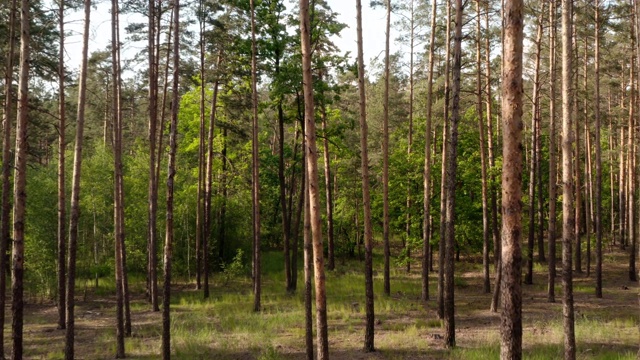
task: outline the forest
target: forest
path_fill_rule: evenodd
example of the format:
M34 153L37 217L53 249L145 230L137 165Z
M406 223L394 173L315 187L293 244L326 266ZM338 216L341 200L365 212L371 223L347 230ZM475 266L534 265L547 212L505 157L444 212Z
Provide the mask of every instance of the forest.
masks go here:
M0 21L2 125L0 253L0 356L13 359L330 359L636 359L638 352L637 240L640 232L638 157L640 102L640 6L637 0L450 0L444 1L390 0L353 3L357 16L344 24L332 0L1 0ZM384 25L384 38L368 38L362 23ZM354 49L336 45L347 34L357 39ZM374 57L364 55L384 42L384 50ZM108 24L109 31L96 30L95 24ZM89 51L98 38L103 47Z

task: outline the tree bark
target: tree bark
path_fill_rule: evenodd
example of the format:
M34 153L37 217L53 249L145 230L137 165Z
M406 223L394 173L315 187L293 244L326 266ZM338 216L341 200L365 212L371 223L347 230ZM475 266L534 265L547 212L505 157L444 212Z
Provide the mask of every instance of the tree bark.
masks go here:
M14 192L13 223L13 242L12 251L13 255L12 268L12 336L13 348L12 359L18 360L23 358L23 338L24 302L23 298L24 288L23 282L24 272L24 256L26 193L27 147L28 149L27 130L29 119L29 80L30 58L30 18L31 12L29 0L21 0L20 13L20 51L17 120L15 151Z
M171 355L170 336L170 306L171 284L172 249L174 237L174 182L176 170L177 130L179 99L179 67L180 63L179 48L180 33L179 28L179 15L180 5L179 0L174 0L173 19L174 32L173 33L173 70L171 112L171 116L169 136L169 150L167 180L166 219L166 228L164 250L164 273L163 296L162 329L162 356L164 360L169 360Z
M595 104L594 108L595 114L595 141L596 147L595 151L596 173L596 185L595 189L596 209L595 219L596 223L596 281L595 292L597 298L602 298L602 204L602 169L601 134L600 129L601 125L600 110L600 94L599 90L600 78L600 66L599 62L600 58L600 4L599 0L595 0L595 22L594 70L595 80L594 92ZM613 196L611 200L613 204ZM613 225L613 217L611 220Z
M66 305L65 301L66 291L66 248L66 202L65 173L65 163L66 141L65 137L66 129L66 110L65 87L64 47L65 37L64 20L65 0L60 0L58 13L60 37L58 65L59 97L58 111L59 115L58 144L58 219L57 237L58 253L57 265L58 279L58 329L65 329L66 323Z
M556 113L555 109L556 87L555 83L556 63L555 47L556 43L556 32L557 26L556 22L557 6L556 0L551 0L549 12L549 22L550 26L549 41L550 54L549 57L549 72L551 81L549 87L549 111L550 115L549 126L549 203L548 246L548 283L547 296L548 302L555 302L556 253L556 206L557 198L556 145L557 138L556 131Z
M115 253L115 276L116 298L116 358L125 358L124 338L125 334L124 305L124 289L122 285L124 274L124 267L122 255L124 250L120 238L124 231L122 228L124 223L121 218L122 213L120 209L122 199L119 194L120 190L120 172L122 168L120 135L121 127L121 105L120 78L121 74L119 53L118 26L119 7L118 0L112 0L112 9L111 13L112 19L112 40L111 53L112 57L113 99L112 111L113 123L114 167L114 231Z
M389 187L389 158L389 130L388 126L389 118L389 88L390 66L390 36L391 0L385 0L386 14L385 60L384 81L383 110L383 138L382 142L383 162L383 172L382 176L383 194L383 235L384 257L384 294L390 296L390 249L389 210L389 201L388 197Z
M480 137L480 144L482 195L482 213L483 235L483 291L490 294L489 253L489 238L490 234L489 223L488 191L487 186L487 166L484 121L483 114L482 89L482 69L481 46L481 39L482 35L481 28L481 18L480 1L476 0L476 11L477 15L476 22L476 67L477 65L476 93L477 99L476 108L478 120L478 125Z
M363 205L364 219L365 267L364 271L365 275L365 307L366 317L365 328L364 351L369 352L375 351L374 340L374 324L375 320L374 305L372 255L373 257L373 232L371 218L368 148L367 143L368 139L368 129L366 115L365 72L364 65L362 25L362 9L361 0L356 0L357 17L358 77L359 105L360 138L361 154L361 164Z
M209 298L209 263L208 259L209 249L208 243L211 238L212 226L212 196L213 174L213 146L215 125L217 113L217 105L219 82L217 75L214 82L210 113L209 126L207 137L206 162L205 176L204 202L204 231L203 235L204 243L203 249L205 250L203 258L204 270L204 289L203 294L204 298ZM220 69L222 58L222 49L218 54L216 65L216 72ZM221 255L220 260L223 260Z
M10 226L11 206L10 202L11 194L11 143L13 100L13 70L14 66L13 62L15 54L15 32L16 22L17 0L12 0L9 11L9 36L8 51L6 55L6 64L4 84L5 84L5 101L3 105L3 117L2 128L3 132L2 149L2 199L0 221L0 309L4 309L0 313L0 354L4 354L4 334L6 293L6 283L7 279L6 272L8 259L7 252L10 240Z
M522 115L523 111L522 98L523 89L522 74L523 32L523 0L507 1L503 19L505 23L502 92L503 152L504 156L502 172L502 206L503 210L501 272L504 278L501 284L502 305L501 318L501 359L522 359L522 290L521 286L522 256L520 245L522 234L522 167Z
M157 129L158 113L157 115L158 87L158 63L156 55L155 30L156 32L156 17L157 17L155 5L156 0L149 0L149 40L148 44L149 60L149 183L148 196L149 200L148 215L148 261L149 295L153 311L159 311L158 296L157 271L157 242L158 238L157 229L158 186L157 185L158 178L156 176L156 149Z
M255 10L255 0L250 0L251 24L252 48L251 64L252 88L252 193L253 223L253 280L254 306L253 310L258 313L261 309L261 297L260 230L260 205L259 201L260 197L259 172L258 123L258 105L257 82L257 60Z
M456 346L455 336L454 273L454 259L455 237L454 227L455 219L455 200L457 171L458 124L460 120L461 65L462 21L462 0L456 0L456 9L454 47L452 73L453 84L452 91L451 117L449 124L450 141L447 150L447 159L446 168L447 174L446 195L445 242L444 291L444 313L445 343L447 347L451 348Z
M432 156L431 152L432 120L433 92L434 61L435 45L436 17L436 6L437 1L432 1L431 18L431 32L429 46L429 67L427 87L427 103L426 116L425 139L425 161L423 177L423 248L422 271L422 285L421 298L423 302L429 300L429 285L430 255L432 254L430 240L432 230L430 222L430 213L432 186L431 179L431 162Z
M576 359L576 345L575 341L572 272L572 246L574 239L576 222L574 208L574 193L572 151L574 136L572 128L571 95L572 55L571 37L572 17L572 0L562 0L562 47L563 51L562 62L562 163L563 199L562 203L563 221L563 249L562 253L563 263L563 276L562 280L563 294L564 360Z
M66 289L66 320L65 349L65 358L68 360L74 359L74 331L75 325L74 310L75 300L76 258L78 238L78 231L80 212L80 188L85 112L87 81L87 72L90 23L91 0L84 0L84 25L81 67L79 78L78 101L73 173L71 201L71 215L69 228L68 259L68 263L67 267L68 271Z
M309 10L309 0L299 0L300 12L300 24L302 59L302 67L304 102L305 131L306 143L305 147L306 153L307 175L309 191L309 202L314 264L314 273L316 304L317 338L317 360L327 360L329 356L326 298L322 230L319 197L318 170L318 156L316 142L316 131L314 113L313 81L311 67L312 63L311 40L311 28Z
M446 250L445 239L446 204L447 178L446 163L447 165L447 155L449 143L449 133L448 129L449 115L450 85L449 86L450 76L450 34L451 12L451 6L449 1L445 2L446 10L446 30L445 61L445 75L444 93L445 97L443 134L442 157L440 208L440 230L438 269L438 315L439 319L444 319L444 280L445 254Z
M526 259L527 271L525 277L525 284L533 284L533 260L535 233L536 195L535 193L537 173L536 172L539 166L539 152L538 148L539 144L539 116L540 68L541 48L543 32L544 1L538 17L537 26L537 32L535 46L536 50L534 70L533 92L532 97L533 102L531 130L532 134L531 141L530 171L529 186L529 216L528 239L528 250ZM543 194L538 194L539 198Z

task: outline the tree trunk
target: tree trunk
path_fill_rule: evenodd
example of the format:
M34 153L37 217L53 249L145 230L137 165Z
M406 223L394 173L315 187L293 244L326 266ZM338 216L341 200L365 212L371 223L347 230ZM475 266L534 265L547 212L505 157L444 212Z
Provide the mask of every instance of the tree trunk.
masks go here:
M179 0L174 0L173 19L174 32L173 35L173 74L170 129L169 134L169 152L167 178L166 221L166 229L164 249L164 270L162 326L162 358L166 360L170 359L171 352L170 339L170 311L172 248L174 237L174 182L176 170L177 130L179 99L179 67L180 63L179 54L179 41L180 37L179 24L179 15L180 5Z
M505 30L504 37L504 50L502 90L503 152L504 156L502 172L502 203L503 215L502 238L502 280L501 345L501 359L522 359L522 290L521 286L522 262L522 254L520 246L522 230L522 142L522 114L523 110L522 99L523 88L522 75L523 32L523 0L507 1L504 11Z
M602 169L601 134L600 129L601 125L600 112L600 95L599 91L600 77L600 66L599 62L600 56L600 5L599 0L595 0L595 25L594 68L595 80L594 92L595 104L594 110L595 122L595 141L596 147L595 152L596 160L596 185L595 189L596 209L595 217L596 225L596 281L595 292L597 298L602 298ZM613 196L611 200L613 204ZM611 221L613 225L613 217Z
M24 242L26 199L26 171L28 142L27 137L27 128L29 120L29 109L28 105L29 93L30 41L30 15L31 11L28 0L21 0L20 13L20 52L18 98L15 155L14 189L13 226L13 244L12 251L13 255L12 276L12 332L13 348L12 359L17 360L23 358L23 319L24 305L23 298L24 288L23 284L24 270Z
M158 87L158 67L155 42L156 20L157 16L155 6L155 0L149 0L149 42L148 46L149 58L149 181L148 196L149 200L148 217L148 261L149 295L153 311L159 311L158 296L157 273L157 214L158 200L157 183L158 179L155 172L156 164L156 149L157 127L158 113L157 115Z
M414 118L414 61L415 17L414 3L413 0L409 2L410 14L409 24L410 30L409 59L409 119L407 141L407 158L410 159L412 154ZM411 270L411 250L412 246L410 237L411 237L412 218L411 214L412 202L412 194L411 192L412 182L409 178L407 182L406 217L405 228L405 236L404 247L406 251L406 270L409 274Z
M66 305L65 301L66 291L66 248L66 199L65 176L65 163L66 141L65 137L66 129L65 77L64 56L64 45L65 39L64 20L65 0L60 0L58 13L60 34L59 55L58 62L59 100L58 151L59 155L58 168L58 223L57 234L58 256L57 262L58 282L58 329L65 329L66 315Z
M196 289L201 289L203 275L207 272L207 268L205 258L207 253L204 244L206 242L205 235L206 212L205 197L205 146L205 72L204 68L205 64L205 53L204 34L205 30L203 0L199 0L199 12L198 16L199 30L199 55L200 87L199 110L198 156L198 176L196 196L196 217L195 240L196 264ZM208 289L203 289L204 298L208 298Z
M326 207L328 242L328 270L335 270L334 228L333 215L333 200L330 161L329 152L329 147L327 127L327 122L326 105L322 102L321 109L321 114L323 137L323 149L324 171L325 185ZM322 73L320 77L322 80Z
M213 146L215 125L217 113L217 102L218 94L219 80L217 77L214 83L207 139L206 160L206 167L204 176L205 180L204 199L204 222L203 245L204 285L203 295L205 299L209 297L209 256L208 243L211 238L212 212L212 195L213 173ZM216 70L220 69L222 58L222 50L220 50L217 57ZM219 258L222 262L222 257Z
M305 304L305 333L306 355L307 360L314 360L313 341L313 326L312 303L312 296L313 256L312 251L310 214L309 197L309 190L307 178L306 165L306 145L304 145L302 185L303 190L304 214L304 266L305 288L304 296ZM303 136L303 144L306 142Z
M421 298L423 302L429 300L429 285L430 255L432 254L430 242L430 236L432 231L430 221L430 206L432 189L431 176L431 159L432 159L430 142L431 138L433 94L434 58L435 48L436 12L436 1L433 1L431 12L431 32L429 46L429 67L427 89L427 102L426 117L425 140L425 161L423 177L423 248L422 271L422 285Z
M113 75L113 99L112 112L113 122L114 168L114 230L115 252L115 276L116 298L116 358L125 358L124 338L125 334L124 315L124 293L122 284L124 275L122 259L122 252L124 251L120 237L123 232L122 226L124 222L121 219L120 205L121 198L119 195L119 176L121 169L121 146L120 142L121 120L121 108L120 77L121 73L119 53L118 26L119 5L117 0L112 0L112 44L111 48Z
M255 0L250 0L252 48L251 67L252 85L252 193L253 223L253 280L254 306L253 310L258 313L261 309L261 288L260 243L260 205L259 164L258 131L258 105L257 82L257 60L255 10Z
M449 83L450 77L450 36L451 8L450 1L445 3L447 13L446 17L446 21L445 70L445 78L444 91L445 99L444 110L443 141L442 150L441 183L440 208L440 230L438 269L438 319L444 319L444 273L446 245L445 247L446 196L447 186L446 188L447 177L447 173L446 169L449 138L448 132L450 89Z
M6 273L8 259L7 252L10 240L10 225L11 207L10 200L11 196L10 192L11 180L11 151L12 107L14 98L12 89L13 77L13 62L15 54L15 32L16 22L17 0L12 0L9 12L9 38L8 51L6 55L6 64L4 84L5 84L5 98L2 128L3 132L2 149L2 208L0 218L0 309L4 309L0 313L0 354L4 354L4 334L6 293Z
M548 258L548 286L547 297L549 302L555 302L556 253L556 216L557 188L556 161L557 157L556 152L556 128L555 107L556 89L555 80L556 58L555 51L557 26L556 21L557 5L556 0L552 0L550 5L549 18L550 29L549 40L550 55L549 64L550 83L549 88L549 111L550 115L549 128L549 200L548 249L549 253Z
M319 200L318 167L318 156L316 142L316 131L314 115L313 81L311 67L311 29L309 11L309 0L299 0L300 12L300 25L302 56L302 66L304 101L306 149L306 158L309 193L310 220L311 226L314 263L314 271L316 306L317 336L317 360L325 360L329 358L327 317L324 263L321 217Z
M538 147L540 134L538 133L540 120L539 117L540 68L541 48L543 32L543 25L544 3L542 3L537 24L537 32L535 46L536 50L534 72L533 93L532 98L533 102L531 130L532 134L531 141L530 171L529 186L529 216L528 239L528 249L526 262L527 266L527 271L525 277L525 284L533 284L533 260L535 233L535 220L536 208L535 195L537 173L539 158L538 159L539 152ZM538 193L538 198L542 195Z
M631 51L630 74L630 85L629 110L627 137L627 164L626 168L627 188L626 225L628 237L629 251L629 261L628 276L630 281L637 281L637 275L635 263L636 259L635 213L634 215L635 205L634 199L635 187L635 155L634 151L635 127L636 89L635 51ZM634 29L636 27L632 27L631 36L632 49L635 50L636 36ZM632 23L635 23L635 11L632 11Z
M78 236L78 231L80 212L80 186L85 115L87 64L89 41L91 0L85 0L84 5L84 26L82 56L82 60L79 81L76 132L74 155L71 204L71 215L69 228L68 271L66 289L66 325L65 348L65 358L68 360L74 359L74 329L75 325L74 312L75 299L76 259Z
M356 0L357 18L358 76L359 108L361 159L362 189L364 218L365 267L364 271L365 279L365 307L366 317L365 328L364 351L369 352L375 351L374 340L374 324L375 320L374 307L373 276L372 260L373 252L373 233L371 217L369 173L369 167L368 148L367 144L368 130L366 115L366 103L363 48L362 23L362 9L361 0Z
M477 15L476 22L476 67L477 65L476 92L477 100L476 107L480 140L481 173L482 189L482 213L483 235L483 292L490 293L489 256L489 238L490 234L489 223L488 193L487 188L487 174L485 134L483 113L482 92L482 71L481 48L481 20L480 1L476 0L476 11Z
M446 192L445 247L444 288L444 313L445 343L447 347L451 348L456 346L455 336L454 273L454 262L455 234L454 230L455 216L455 200L457 172L458 124L460 120L461 65L462 21L462 0L456 0L456 10L453 63L452 72L453 85L452 90L451 116L449 127L450 142L447 151L447 158L446 169L447 173Z
M572 246L575 234L574 192L572 154L573 139L572 126L571 99L572 51L571 47L572 9L572 2L568 0L562 0L562 65L562 151L563 211L563 249L562 253L563 263L563 276L562 280L563 294L564 360L575 359L576 355L576 348L574 326L573 291L572 276Z
M390 66L390 34L391 0L385 0L386 12L385 62L384 79L383 112L383 139L382 143L383 161L383 173L382 177L383 193L383 234L384 256L384 294L390 296L390 249L389 210L389 201L388 197L389 187L389 176L388 172L389 168L389 131L388 127L389 117L389 88Z
M279 98L277 106L278 118L278 170L279 192L281 210L283 241L283 245L285 276L285 287L287 292L292 292L292 284L290 264L290 233L291 235L290 224L288 214L288 208L286 198L285 170L284 151L284 112L282 103L283 99ZM276 60L276 74L279 74L279 57Z

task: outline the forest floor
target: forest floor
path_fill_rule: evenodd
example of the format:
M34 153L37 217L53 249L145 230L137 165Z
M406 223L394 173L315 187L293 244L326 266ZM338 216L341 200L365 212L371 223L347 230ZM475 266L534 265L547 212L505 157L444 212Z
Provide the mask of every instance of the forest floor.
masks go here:
M364 333L364 282L361 262L356 260L338 260L335 271L327 272L327 282L330 354L332 359L497 359L499 355L499 314L489 312L491 295L482 292L481 264L477 260L464 258L455 264L456 350L446 350L443 343L443 328L435 313L436 302L432 299L425 305L420 300L420 271L417 258L409 274L400 266L393 267L391 282L392 296L383 296L381 271L375 273L375 309L376 313L375 344L377 351L373 353L362 353ZM210 299L204 300L201 291L195 291L192 283L185 282L174 287L172 297L172 357L180 359L304 359L303 272L299 271L298 292L293 295L285 294L281 268L282 256L279 251L265 254L263 284L262 313L252 313L253 300L249 279L234 279L223 285L220 274L213 275ZM579 359L635 359L640 338L638 328L638 284L628 280L628 254L618 249L607 249L604 258L604 297L598 300L594 295L594 275L576 274L574 284L577 350ZM561 274L559 261L555 304L547 301L547 264L536 264L534 270L534 285L523 285L524 359L561 359L563 344ZM104 282L98 289L79 285L76 312L76 359L111 359L115 353L115 304L112 286ZM28 304L25 310L25 359L63 359L64 330L56 330L57 309L53 304ZM141 284L133 284L134 293L131 302L133 335L125 341L127 357L133 359L159 359L161 344L161 313L150 311L142 292ZM437 273L432 273L430 279L430 299L436 298ZM11 350L10 317L5 328L5 349ZM376 257L376 267L380 270L381 258Z

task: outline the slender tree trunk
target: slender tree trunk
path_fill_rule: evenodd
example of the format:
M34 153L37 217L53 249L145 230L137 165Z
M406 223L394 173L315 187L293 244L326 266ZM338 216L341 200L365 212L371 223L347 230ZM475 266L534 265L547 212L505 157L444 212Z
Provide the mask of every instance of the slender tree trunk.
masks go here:
M591 144L591 138L587 116L585 116L585 133L586 163L584 175L585 175L585 200L588 200L588 205L585 205L586 215L586 276L590 278L591 270L591 240L593 212L593 192L592 169Z
M414 118L414 51L415 27L414 4L413 0L409 3L410 9L410 15L409 24L410 28L409 61L409 119L407 141L407 158L410 159L412 154ZM404 247L406 251L406 270L409 274L411 270L411 252L412 246L410 236L411 238L412 217L411 210L413 201L411 192L412 182L409 178L407 182L406 218L405 227L405 241Z
M157 211L158 204L157 179L155 170L156 166L156 152L157 124L158 116L157 112L158 90L158 67L156 53L155 35L156 27L156 15L155 0L149 0L149 42L148 46L149 58L149 181L148 196L149 200L148 217L148 250L149 248L148 260L149 295L153 311L159 311L158 297L157 270Z
M431 253L430 236L432 231L430 221L430 206L432 189L431 176L431 161L432 157L431 152L432 119L433 91L434 61L437 1L432 1L431 18L431 30L429 46L429 67L427 89L427 102L426 117L425 140L425 161L423 177L423 248L422 271L422 285L421 298L423 302L429 300L429 273L431 261L429 261Z
M575 233L574 191L572 158L573 135L572 130L571 95L572 55L571 43L572 13L572 2L568 0L562 0L562 48L563 52L562 61L562 153L563 210L563 249L562 253L563 263L563 276L562 280L563 294L563 316L564 340L564 359L568 360L576 358L576 345L575 341L572 274L572 249Z
M227 129L225 126L222 130L223 145L222 152L222 159L221 182L220 186L222 193L222 201L220 209L219 228L219 237L218 241L219 251L219 259L224 259L224 250L225 244L224 240L226 235L226 218L227 198L228 194L227 183Z
M205 166L206 168L205 158L205 72L204 68L205 64L205 55L204 32L205 30L203 0L199 0L199 12L198 16L199 30L199 36L200 84L199 115L198 154L198 177L196 197L197 202L196 209L195 245L196 259L196 289L201 289L203 275L208 271L205 262L206 252L204 244L206 240L204 235L205 229L206 206L204 202L205 194ZM208 297L208 288L203 291L205 299Z
M543 32L544 1L539 13L537 24L537 32L535 46L536 50L534 70L534 76L532 102L533 100L531 131L532 132L531 143L529 190L529 216L528 239L528 249L526 261L527 267L527 271L525 277L525 284L533 284L533 260L535 233L536 196L535 192L537 175L536 171L539 166L539 152L538 148L540 135L538 131L540 122L539 115L540 70L541 48ZM543 194L538 194L539 198Z
M582 198L581 193L582 189L581 180L581 161L580 122L578 118L578 93L577 93L579 77L577 68L578 64L578 48L576 30L575 25L572 25L573 43L573 53L575 57L576 69L576 73L573 79L575 83L575 87L572 91L572 97L574 102L572 111L575 117L574 122L575 129L573 131L575 138L575 161L574 163L575 199L574 203L575 209L575 272L581 274L582 270L581 236L582 230ZM571 15L573 23L575 13Z
M3 119L2 126L3 130L2 151L2 211L0 217L0 290L0 321L0 355L4 356L4 335L6 292L6 283L7 279L6 272L8 259L7 252L10 239L10 226L11 206L10 202L11 170L11 157L12 107L14 99L13 94L13 70L14 66L13 62L15 54L15 35L17 4L17 0L12 0L9 11L9 36L8 51L6 54L6 64L4 84L5 84L5 101L3 105Z
M629 253L629 263L628 276L630 281L637 281L637 275L635 263L636 259L635 213L634 215L635 205L634 199L635 187L635 155L634 151L635 125L636 91L636 78L635 61L636 63L635 51L631 51L630 76L630 84L629 111L627 137L627 164L626 168L627 174L627 204L626 223L628 242L630 246ZM631 37L632 49L635 50L636 44L636 40L635 27L631 27ZM635 12L632 8L632 24L635 23Z
M323 136L323 150L324 172L325 184L326 206L327 225L328 243L328 270L335 270L334 228L333 215L333 200L329 148L327 125L326 103L322 102L320 111L321 111L322 128ZM323 75L321 70L320 78L322 82Z
M313 337L313 326L312 303L312 292L313 260L311 236L311 225L309 199L309 188L307 179L306 164L306 159L307 155L306 151L307 147L304 144L303 167L302 181L304 210L304 266L305 288L304 296L305 304L305 333L306 355L307 360L314 360ZM303 136L303 145L305 141ZM304 121L303 126L304 129Z
M173 19L174 32L173 33L173 73L171 111L171 116L169 138L169 151L167 181L166 218L166 228L164 250L164 270L162 326L162 358L166 360L170 359L171 354L170 337L170 306L171 284L172 249L174 237L174 182L176 170L177 130L179 99L179 67L180 63L179 48L180 31L179 30L179 15L180 5L179 0L174 0Z
M366 314L364 348L365 353L375 351L374 340L374 324L375 320L374 305L372 255L373 251L373 232L371 218L370 193L369 182L369 164L367 139L368 137L368 129L366 115L365 72L364 65L362 25L362 9L361 0L356 0L357 17L358 77L360 134L362 187L364 219L365 267L364 271L365 275L365 308Z
M602 166L601 139L600 96L599 90L600 82L600 66L599 62L600 56L600 4L599 0L595 0L595 35L594 58L594 66L595 82L594 91L595 105L594 109L595 113L595 139L596 147L595 151L596 161L596 185L595 189L596 207L595 219L596 223L596 281L595 292L597 298L602 298L602 204ZM612 195L611 199L612 205L614 199ZM613 227L613 216L611 222Z
M549 211L548 238L549 246L548 265L548 286L547 297L549 302L555 302L556 253L556 216L557 188L556 161L557 157L556 152L556 113L555 109L556 87L555 83L556 63L555 47L556 43L556 32L557 26L556 22L557 6L556 0L551 0L549 24L550 24L549 45L550 50L549 61L549 72L551 81L549 87L549 111L550 115L549 128Z
M74 359L74 330L75 324L74 311L75 299L76 259L78 236L78 231L80 212L80 187L84 130L86 95L87 62L89 42L91 0L85 0L84 5L84 25L81 67L79 81L75 144L72 186L71 207L71 215L69 229L68 270L66 292L66 325L65 348L65 358L68 360Z
M212 213L212 196L213 174L213 146L215 125L217 113L217 100L218 96L219 78L214 81L213 93L212 97L208 132L207 137L206 162L206 167L204 176L205 180L204 199L204 218L203 249L207 252L203 252L204 276L204 298L209 298L209 277L208 244L211 237ZM216 72L220 69L222 58L222 49L218 54L216 66Z
M27 139L27 128L29 120L29 79L30 57L30 0L21 0L20 13L20 52L18 98L15 155L14 189L13 226L13 242L12 251L13 255L12 276L12 332L13 348L12 359L18 360L23 358L23 321L24 303L23 296L24 288L23 284L24 270L24 240L26 200L26 173L28 140Z
M501 240L498 228L497 186L497 179L496 172L492 170L495 169L495 161L493 149L493 141L492 105L493 99L491 89L491 61L490 56L491 52L490 41L488 35L485 40L486 65L487 110L487 144L489 168L492 169L491 174L491 225L493 238L494 254L495 276L495 281L490 308L490 311L494 313L498 311L501 283L501 247ZM487 1L485 21L485 27L489 29L489 15L490 5Z
M291 234L288 208L286 198L285 167L284 154L284 112L282 103L283 99L279 98L277 106L278 118L278 172L280 203L282 215L283 248L285 273L285 285L287 293L292 291L292 284L290 264L290 234ZM279 56L276 59L276 74L279 74Z
M120 236L123 231L122 227L123 223L119 209L121 199L119 195L119 172L121 169L121 145L119 141L121 128L121 109L120 78L121 70L120 68L118 32L118 21L119 7L118 0L112 0L112 46L111 53L112 57L113 79L113 103L112 107L113 127L114 161L114 225L115 259L116 307L116 358L125 358L124 339L125 334L124 315L124 296L122 283L124 274L123 270L122 255L123 250Z
M329 358L327 317L325 282L322 230L319 199L318 168L318 156L316 144L316 131L314 115L313 81L311 67L312 63L311 40L311 30L309 10L309 0L299 0L300 12L300 29L301 37L304 103L306 150L306 158L309 193L310 220L311 226L314 263L314 273L316 304L317 338L317 360L325 360Z
M457 171L458 124L460 120L461 65L462 21L462 0L456 0L456 12L452 77L453 81L450 126L449 134L450 138L446 167L447 168L446 199L445 241L444 294L444 313L445 345L450 348L456 345L455 337L454 274L454 261L455 235L454 231L455 215L455 196Z
M66 313L65 315L66 307L65 299L66 293L66 250L66 196L65 179L66 125L65 77L64 56L64 47L65 37L64 20L65 0L60 0L58 13L59 19L60 39L58 65L59 97L58 154L59 152L58 171L58 226L57 230L58 258L58 318L58 329L65 329Z
M449 114L450 86L449 87L450 73L450 36L451 8L450 1L445 1L446 11L446 21L445 70L445 79L444 90L445 96L444 113L443 138L442 153L440 209L440 232L438 270L438 315L439 319L444 319L444 308L445 304L444 295L444 277L445 257L446 247L445 243L446 199L446 193L447 189L445 185L447 181L447 173L446 169L448 148L449 144L449 134L448 130Z
M503 213L501 271L504 278L502 282L501 341L501 359L522 359L522 290L521 286L522 262L522 254L520 246L522 230L522 175L523 171L522 156L522 115L523 111L522 98L523 89L522 74L523 32L523 0L507 1L504 11L505 32L504 37L504 51L502 89L503 151L504 156L502 172L502 205Z
M386 0L385 4L386 8L385 66L384 75L383 122L383 139L382 143L383 161L383 173L382 177L383 193L383 234L384 256L384 294L390 296L390 249L389 210L389 201L388 197L389 187L389 158L389 131L388 127L389 119L389 88L390 66L390 36L391 0Z
M476 64L477 68L476 79L476 93L477 99L476 108L478 120L478 125L480 138L481 171L482 191L482 208L483 240L483 291L490 294L489 255L489 238L490 234L489 223L488 193L487 188L487 166L484 122L483 113L482 90L482 69L481 46L481 39L482 35L481 28L481 18L480 1L476 0Z
M252 196L253 218L253 281L254 303L254 311L258 313L261 309L261 298L260 233L260 206L259 201L260 197L259 172L258 121L257 73L257 60L255 10L255 0L250 0L252 48L251 66L252 82Z

